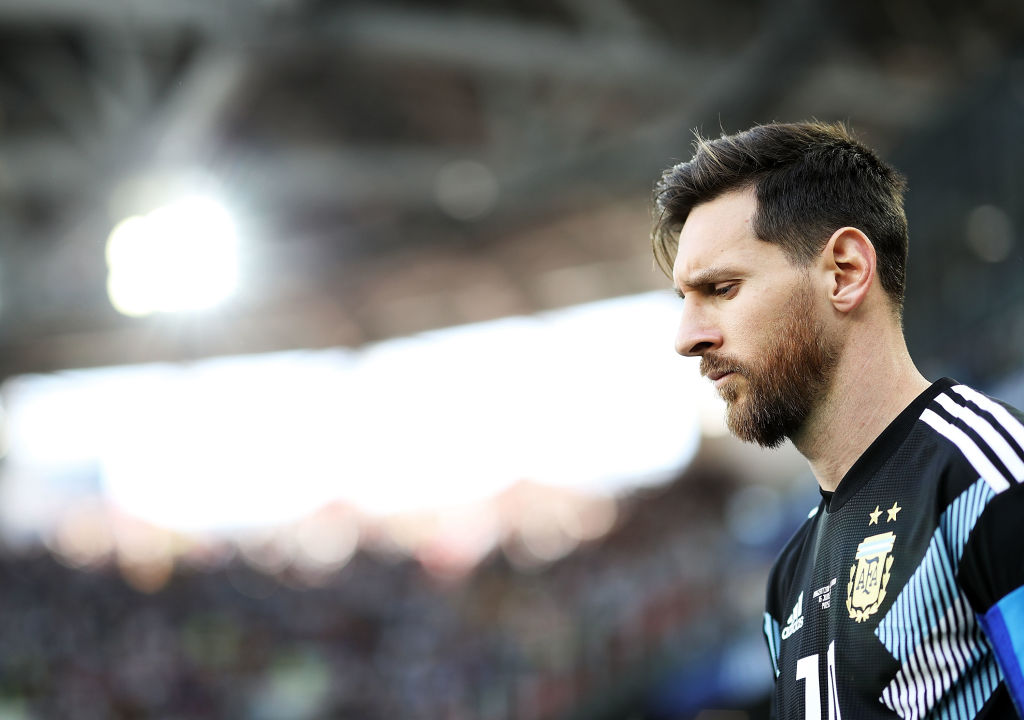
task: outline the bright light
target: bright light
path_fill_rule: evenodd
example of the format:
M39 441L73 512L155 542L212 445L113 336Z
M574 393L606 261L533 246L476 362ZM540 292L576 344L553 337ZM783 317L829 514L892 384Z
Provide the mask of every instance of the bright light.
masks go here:
M588 496L609 496L633 485L661 481L685 465L697 448L702 407L707 401L695 359L679 359L671 349L679 302L671 293L654 293L524 318L461 327L383 343L360 351L328 350L214 359L183 365L136 366L13 379L4 388L10 423L10 453L0 471L0 526L8 532L63 509L54 499L70 491L102 493L128 514L157 525L185 531L225 530L294 522L335 500L377 517L427 511L456 512L459 507L483 503L524 478L545 486L561 486ZM558 537L536 537L535 555L553 555L592 532L570 521ZM601 517L578 523L601 525ZM311 536L312 553L321 541Z
M143 316L158 312L174 312L209 308L230 296L237 286L237 238L232 220L226 209L210 197L196 196L183 199L142 216L132 216L119 223L110 234L106 252L108 267L108 295L113 306L124 315Z

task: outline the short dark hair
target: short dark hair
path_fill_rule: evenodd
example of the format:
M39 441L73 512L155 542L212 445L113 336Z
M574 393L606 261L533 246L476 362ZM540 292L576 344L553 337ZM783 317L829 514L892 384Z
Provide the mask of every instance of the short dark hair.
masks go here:
M904 177L855 138L845 125L811 121L798 123L758 125L739 133L708 140L697 135L692 159L665 170L655 188L652 242L656 263L669 275L678 249L678 234L692 208L733 190L754 188L757 206L752 224L756 237L779 245L793 264L805 265L818 255L834 231L848 225L864 231L876 249L879 280L899 313L903 302L908 241L907 223L903 208Z

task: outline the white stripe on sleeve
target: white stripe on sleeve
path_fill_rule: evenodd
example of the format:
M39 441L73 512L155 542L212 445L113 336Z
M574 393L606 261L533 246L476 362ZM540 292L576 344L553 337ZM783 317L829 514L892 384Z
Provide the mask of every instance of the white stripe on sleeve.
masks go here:
M922 411L921 419L955 444L987 484L997 493L1004 491L1010 486L1009 482L995 467L970 437L929 409Z
M950 414L963 420L976 431L1009 470L1018 482L1024 480L1024 462L1005 439L992 425L987 419L977 414L969 407L958 404L954 399L944 394L939 394L936 399Z

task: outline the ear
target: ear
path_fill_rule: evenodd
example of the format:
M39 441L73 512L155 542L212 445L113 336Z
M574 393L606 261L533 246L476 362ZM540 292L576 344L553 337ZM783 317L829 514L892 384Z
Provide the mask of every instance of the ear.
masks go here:
M860 306L866 298L875 278L877 258L873 244L863 232L853 227L842 227L832 235L823 251L822 257L828 279L829 298L834 308L841 312L851 312Z

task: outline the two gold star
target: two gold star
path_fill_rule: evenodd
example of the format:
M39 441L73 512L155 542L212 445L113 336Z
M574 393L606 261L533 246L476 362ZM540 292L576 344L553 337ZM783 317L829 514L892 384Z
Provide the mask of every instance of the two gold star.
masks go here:
M893 506L887 510L887 522L895 521L897 515L903 508L899 506L898 502L894 502ZM877 504L875 510L869 514L870 519L869 521L869 525L877 525L880 516L882 512Z

